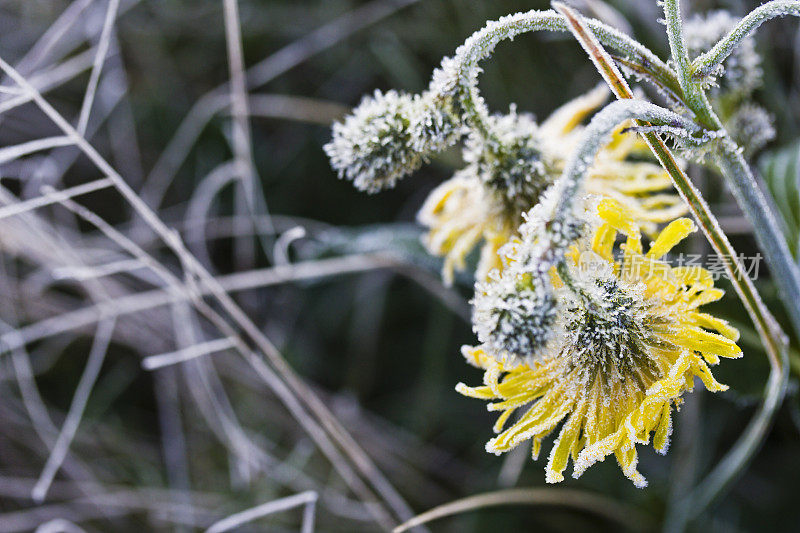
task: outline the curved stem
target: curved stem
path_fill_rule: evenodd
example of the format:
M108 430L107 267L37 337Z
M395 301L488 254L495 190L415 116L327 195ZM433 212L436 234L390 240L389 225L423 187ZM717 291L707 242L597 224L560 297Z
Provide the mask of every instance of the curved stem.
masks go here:
M627 99L614 101L594 115L582 133L581 141L570 157L566 165L560 182L564 188L556 212L565 213L578 192L578 188L588 174L588 169L593 163L597 154L610 139L611 135L622 124L632 119L646 121L653 125L663 125L686 129L687 133L699 130L698 126L684 117L657 105L642 100Z
M392 533L401 533L417 526L442 518L487 507L509 505L538 505L567 507L585 511L603 517L632 531L643 531L652 529L654 525L651 519L635 510L602 496L576 490L529 488L519 488L492 492L471 496L441 505L419 515L395 528Z
M747 15L724 37L709 51L695 59L690 67L693 78L702 78L714 72L741 42L763 23L774 18L788 15L800 16L800 0L773 0L756 8Z
M563 16L551 10L543 11L533 10L528 12L507 16L488 23L485 27L475 33L461 46L457 49L454 59L457 71L456 90L470 122L481 134L490 135L486 122L489 113L477 89L478 63L490 55L500 41L513 38L522 33L545 30L565 32L569 30L567 22ZM648 49L627 35L596 20L588 20L587 24L602 43L621 56L626 64L631 66L640 73L645 74L662 87L680 99L681 94L680 85L673 71Z

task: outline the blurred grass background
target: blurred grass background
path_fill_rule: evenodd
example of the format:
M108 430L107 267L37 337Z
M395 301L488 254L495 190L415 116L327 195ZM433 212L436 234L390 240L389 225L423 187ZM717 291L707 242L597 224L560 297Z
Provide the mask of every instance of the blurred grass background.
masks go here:
M467 319L471 282L465 277L454 290L456 309L406 276L384 270L247 291L237 301L275 343L295 370L312 382L417 513L459 497L507 486L543 487L543 464L522 456L494 457L483 452L494 419L480 403L454 393L456 382L477 383L480 373L464 363L458 347L475 341ZM433 68L486 21L517 11L549 7L546 1L421 0L321 51L252 91L266 96L263 115L292 115L292 119L253 115L251 122L255 165L268 209L283 230L301 224L309 233L292 247L291 260L311 260L384 247L387 240L430 279L440 268L418 246L415 213L430 190L451 174L460 161L456 151L443 155L393 190L371 197L336 179L321 148L329 138L329 121L376 88L418 92L426 86ZM125 114L136 129L99 124L91 139L137 191L195 102L229 79L221 2L206 0L125 2L116 25L119 49L109 60L127 75L124 98L108 115ZM677 416L673 445L666 458L644 448L641 469L651 483L647 490L634 489L610 459L563 486L594 491L636 507L659 523L670 501L702 477L735 441L756 405L769 368L742 307L731 292L713 311L735 322L743 331L744 359L724 362L714 374L732 390L714 395L695 390ZM98 481L137 490L171 486L164 457L160 374L141 370L140 357L153 354L136 342L136 334L170 352L172 334L141 323L131 336L115 338L90 400L70 456L87 466ZM702 531L800 531L800 510L796 505L800 474L800 419L795 384L762 450L726 496L691 526ZM565 35L535 34L501 44L481 77L481 88L491 108L504 111L511 103L540 117L600 82L579 46ZM189 373L175 378L191 489L208 496L207 507L224 515L289 493L275 482L269 469L242 476L222 444L214 439L189 391L194 384ZM223 387L248 434L278 458L334 487L342 488L304 434L237 357L224 353L212 356ZM239 1L245 65L253 65L346 13L358 13L368 2L343 1L243 0ZM0 428L0 531L12 531L10 524L32 524L40 517L30 499L12 489L14 480L36 478L48 454L22 415L9 358L4 355ZM800 37L796 20L772 21L757 39L765 60L765 84L758 97L776 116L779 138L766 149L792 145L800 133ZM432 524L432 531L605 531L613 525L588 514L549 507L506 507L469 513ZM55 420L61 420L81 374L92 334L77 332L30 348L40 394ZM158 213L169 223L179 223L202 179L230 155L229 116L220 113L206 125L170 184ZM56 0L10 0L0 4L0 56L14 65L70 3ZM619 0L607 3L626 19L635 36L664 58L667 46L656 0ZM87 531L192 530L192 526L174 526L151 509L121 517L107 516L97 517L80 505L73 510ZM752 236L716 177L693 168L718 213L736 233L731 235L736 249L750 256L757 251ZM29 104L2 115L1 146L53 134L53 126ZM270 251L259 252L251 265L239 264L230 237L209 240L212 273L223 274L270 265ZM68 117L77 115L89 75L85 72L48 93L48 99ZM79 201L114 225L126 226L130 217L119 197L103 190ZM22 322L39 319L41 296L5 284L5 298L19 308ZM1 168L4 185L20 196L42 158ZM318 531L373 530L371 523L333 515L319 505ZM297 531L300 514L277 515L240 531ZM80 157L64 173L64 186L81 183L98 173ZM751 1L686 2L694 12L723 6L741 15L757 4ZM782 314L763 262L758 285L776 314ZM235 200L227 189L218 197L215 216L229 216ZM27 269L10 256L3 258L24 272L10 281L19 284ZM81 22L88 32L99 23L88 16ZM69 286L52 289L69 296ZM575 3L587 13L591 3ZM120 130L136 136L115 138Z

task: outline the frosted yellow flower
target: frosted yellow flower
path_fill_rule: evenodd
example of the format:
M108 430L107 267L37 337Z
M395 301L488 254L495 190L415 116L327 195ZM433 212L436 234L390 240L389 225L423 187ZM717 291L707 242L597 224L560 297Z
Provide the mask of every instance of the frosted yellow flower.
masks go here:
M448 284L452 281L454 270L464 270L466 256L483 241L475 279L485 279L490 269L502 267L497 250L513 235L522 221L522 213L538 203L541 193L559 177L583 130L582 122L587 115L604 103L608 95L607 89L600 87L565 104L538 126L529 116L512 110L509 115L489 117L493 139L488 141L473 133L468 140L464 154L468 166L432 191L418 214L418 221L430 230L423 240L430 253L444 257L443 277ZM631 160L632 155L646 155L647 148L636 133L623 133L622 126L611 143L599 153L586 181L586 192L613 198L627 206L642 229L649 233L655 232L657 226L687 212L680 198L672 192L669 176L654 162Z
M553 291L531 290L531 276L510 266L483 286L512 281L529 300L541 297L544 304L508 305L509 297L497 298L497 311L490 327L478 330L483 344L476 347L461 348L468 362L485 370L483 386L469 387L460 383L456 390L465 395L490 401L489 410L501 412L494 429L498 435L487 443L486 450L499 455L531 439L534 459L538 457L543 439L561 425L545 469L548 483L560 482L571 457L574 465L573 476L578 477L590 466L614 453L624 474L638 487L646 486L646 480L637 470L637 444L648 444L651 438L656 451L666 453L672 428L672 409L680 405L682 393L693 389L695 376L712 392L728 388L715 380L708 366L718 363L720 357L741 357L737 331L725 322L699 310L702 305L722 298L723 291L714 287L710 273L699 267L671 267L661 258L696 228L691 220L684 218L673 221L661 232L645 254L642 250L640 228L630 211L614 200L604 199L596 207L599 218L591 237L571 249L566 260L567 279L562 280L552 269L548 279ZM546 323L553 331L548 337L535 336L519 317L532 316L537 328ZM627 237L620 259L614 260L614 243L619 232ZM509 319L509 310L524 310ZM516 411L522 413L506 428ZM478 320L492 315L484 310ZM515 333L523 342L512 342Z

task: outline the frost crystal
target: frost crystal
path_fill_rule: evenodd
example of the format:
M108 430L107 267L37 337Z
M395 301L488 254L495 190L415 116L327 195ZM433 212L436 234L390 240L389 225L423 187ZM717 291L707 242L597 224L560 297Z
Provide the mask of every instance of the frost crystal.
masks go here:
M557 205L560 198L560 184L556 183L543 193L539 203L523 215L524 223L519 227L520 242L516 247L515 259L527 269L545 272L563 257L568 248L583 238L587 230L592 227L598 217L592 215L597 198L589 196L578 198L572 202L570 210L560 219L556 213Z
M490 352L510 366L514 365L521 359L529 364L533 364L532 354L537 353L552 336L556 312L552 286L549 280L541 275L535 276L529 273L522 273L512 268L506 268L501 274L494 270L494 280L476 283L476 295L472 302L474 306L473 329L480 341L486 345Z
M744 149L745 157L749 157L757 152L776 137L776 133L773 123L773 116L762 107L751 103L745 103L726 121L725 126L727 131L735 142Z
M456 141L461 134L462 128L451 114L439 105L439 101L430 94L412 95L390 91L383 93L376 90L372 96L365 96L361 102L345 120L334 124L332 140L323 147L340 178L352 181L356 188L371 193L393 187L399 179L417 170L422 164L426 157L445 148Z
M475 132L468 137L464 153L464 160L475 167L475 171L489 189L496 191L510 207L512 211L521 212L536 204L541 194L554 180L557 175L554 163L547 160L543 151L537 124L530 114L518 114L513 106L509 114L492 116L488 122L491 138L487 139Z
M656 368L649 354L648 345L654 343L652 333L648 334L650 323L653 319L648 301L643 296L644 287L639 283L628 283L616 277L609 262L591 252L584 252L578 265L572 265L571 270L575 286L569 289L564 288L559 291L557 297L563 310L561 329L564 333L563 341L559 343L561 356L569 359L569 365L577 369L574 385L588 388L597 376L602 377L604 387L608 390L613 384L627 379L637 381L642 389L646 388L641 381L642 375L647 375L651 380L656 373Z
M454 58L446 57L442 61L440 68L434 70L428 91L433 97L446 101L452 101L457 95L458 88L459 64Z
M569 245L574 243L581 237L583 229L588 228L591 219L586 208L594 201L587 198L579 201L573 213L575 221L558 227L570 226L577 229L568 243L559 244L561 236L554 238L549 228L559 226L551 221L557 198L552 188L543 195L542 202L525 214L526 221L520 228L521 239L513 239L499 249L499 254L503 259L503 268L490 273L488 280L476 282L476 295L472 302L474 306L473 329L487 350L505 364L514 365L519 359L530 365L534 362L533 354L540 353L548 342L563 336L556 324L557 308L551 278L550 269L563 255Z
M725 66L720 66L718 70L709 77L708 84L713 86L710 91L710 97L715 98L731 95L743 98L748 96L762 84L761 58L755 49L755 41L751 38L747 38L740 43L725 62ZM694 58L708 51L737 24L738 19L726 11L720 10L701 15L696 15L684 24L684 32L688 51L690 58Z

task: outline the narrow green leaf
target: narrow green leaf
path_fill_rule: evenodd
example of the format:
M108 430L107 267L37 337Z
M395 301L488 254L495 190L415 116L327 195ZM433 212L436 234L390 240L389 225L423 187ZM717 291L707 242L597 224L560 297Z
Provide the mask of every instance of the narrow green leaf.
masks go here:
M798 248L800 244L800 138L786 146L763 154L759 160L759 169L771 194L784 222L784 229L789 246L794 256L798 258Z

